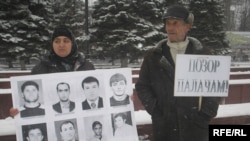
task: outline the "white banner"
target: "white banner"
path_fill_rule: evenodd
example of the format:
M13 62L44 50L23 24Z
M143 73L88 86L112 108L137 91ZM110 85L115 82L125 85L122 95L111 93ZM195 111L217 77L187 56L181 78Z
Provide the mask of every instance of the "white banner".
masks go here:
M231 61L231 57L229 56L202 55L177 55L176 65L175 72L175 78L174 95L177 96L187 96L185 97L194 96L208 96L223 97L228 96L229 86L230 69Z
M134 115L134 107L133 102L130 97L133 93L132 82L132 70L129 68L123 68L119 69L103 69L99 70L59 73L35 75L11 77L12 98L14 107L19 109L19 114L15 117L16 123L16 133L17 141L23 141L35 139L38 141L65 141L73 139L77 141L93 141L98 139L102 139L102 141L138 141L138 137Z

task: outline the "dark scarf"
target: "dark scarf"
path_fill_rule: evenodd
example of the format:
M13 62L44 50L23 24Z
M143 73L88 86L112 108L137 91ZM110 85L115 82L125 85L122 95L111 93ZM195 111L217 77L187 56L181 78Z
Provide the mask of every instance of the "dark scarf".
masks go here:
M60 69L63 73L64 72L74 71L74 66L78 57L78 53L76 52L72 54L71 54L66 57L63 57L63 58L56 55L55 53L51 53L49 56L50 61L51 60L54 60L56 64Z

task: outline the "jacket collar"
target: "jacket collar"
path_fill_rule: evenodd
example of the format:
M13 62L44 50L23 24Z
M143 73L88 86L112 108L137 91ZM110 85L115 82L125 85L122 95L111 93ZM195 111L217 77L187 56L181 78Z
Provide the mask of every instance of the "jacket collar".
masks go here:
M74 65L74 70L75 70L80 66L85 63L85 58L84 54L79 53L75 64ZM48 57L50 56L45 56L42 61L44 63L48 66L55 67L57 67L57 65L55 61L56 60L52 60Z
M163 55L162 54L162 45L167 43L168 39L164 39L160 41L156 46L154 50L154 54L155 53L161 56L160 60L158 61L160 61L160 65L167 71L168 71L169 76L170 75L174 75L175 70L175 66L171 65L171 64L167 58ZM197 51L202 50L203 47L202 46L200 42L200 41L195 38L191 37L187 37L189 41L189 43L185 53L189 54L192 53L196 52ZM170 77L173 78L175 77Z
M190 44L192 44L193 49L196 50L202 50L203 47L202 46L201 42L195 38L193 37L187 37L189 41L188 49L189 47L190 49ZM160 53L161 55L162 51L162 44L166 44L168 40L169 39L164 39L160 41L156 46L155 51L156 53Z

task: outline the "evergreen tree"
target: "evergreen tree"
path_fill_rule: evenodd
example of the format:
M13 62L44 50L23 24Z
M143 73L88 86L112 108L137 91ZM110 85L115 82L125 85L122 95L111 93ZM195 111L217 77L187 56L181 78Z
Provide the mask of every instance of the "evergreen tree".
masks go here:
M82 0L68 0L64 1L56 1L52 3L52 12L50 13L52 18L52 19L50 22L50 27L53 28L57 25L65 25L69 27L72 31L76 38L76 40L80 48L80 50L84 50L81 48L83 45L84 41L83 37L84 33L84 4Z
M25 69L24 60L28 61L30 57L35 56L33 55L39 56L42 51L43 51L44 43L48 41L48 34L46 30L47 22L41 17L33 14L29 9L31 4L28 0L24 0L8 1L0 1L0 9L1 13L0 18L0 33L1 39L0 41L1 57L5 57L9 63L9 67L13 67L11 62L17 59L20 59L22 69Z
M83 29L84 19L84 11L83 9L84 5L82 0L67 0L63 2L59 1L51 0L44 1L46 0L38 1L20 0L10 1L6 0L4 1L0 1L0 12L1 10L0 19L0 33L1 39L0 41L1 57L6 59L9 63L9 67L13 67L11 63L17 59L21 60L21 65L25 70L25 63L27 63L31 57L35 57L39 59L51 48L50 35L52 31L55 26L60 24L64 24L70 27L75 35L78 44L82 45L84 41L82 37L84 30L78 30ZM27 62L23 62L25 58Z
M203 46L207 47L211 50L213 54L219 54L224 55L229 53L229 46L225 36L226 36L224 29L225 24L224 21L224 12L223 10L224 8L221 0L191 0L190 5L190 9L191 11L194 15L194 24L190 32L190 35L195 37L201 41L203 45Z
M250 1L248 0L246 0L242 2L243 4L242 9L243 9L241 13L240 20L240 24L239 31L250 31Z
M100 0L93 6L94 10L92 15L95 23L91 26L92 30L91 43L96 48L100 49L101 53L107 57L111 57L111 60L118 59L120 58L122 63L122 67L126 67L128 56L132 60L136 59L144 53L142 51L152 47L161 39L165 37L162 31L163 24L161 19L162 15L161 8L162 6L160 2L156 0Z

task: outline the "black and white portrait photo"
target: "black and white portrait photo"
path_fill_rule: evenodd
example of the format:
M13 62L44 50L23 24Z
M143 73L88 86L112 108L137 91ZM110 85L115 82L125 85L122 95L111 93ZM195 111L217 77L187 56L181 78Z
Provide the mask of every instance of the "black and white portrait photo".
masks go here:
M55 121L55 129L57 137L57 141L78 141L78 132L76 119L65 119L67 120Z
M23 125L22 127L23 139L23 141L48 141L47 136L47 128L46 123L40 123L38 124Z
M84 124L84 129L86 132L85 137L86 141L108 141L108 126L109 126L107 121L103 115L99 115L95 116L87 117L83 118Z
M121 112L115 113L112 114L113 132L113 136L115 140L124 141L133 140L134 136L134 131L133 124L131 118L131 112L129 111L125 112Z
M126 88L127 90L127 79L124 74L118 73L113 74L110 78L110 87L113 93L113 94L110 98L110 105L113 106L117 106L126 105L130 104L130 96L131 95L127 94Z
M75 102L71 100L70 99L71 91L71 87L69 83L65 82L61 82L57 84L56 89L59 101L52 105L53 109L56 113L62 114L60 113L66 113L73 112L75 108Z
M20 106L20 116L24 118L26 117L41 116L45 115L45 110L43 104L42 95L41 80L26 80L28 81L19 82Z
M102 108L104 107L103 102L103 96L102 98L103 93L100 88L100 83L98 79L96 77L92 76L89 76L83 79L81 85L82 83L83 94L86 98L82 103L82 108L83 110L96 109Z

